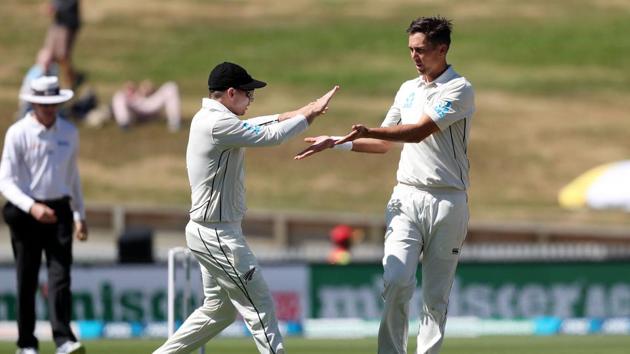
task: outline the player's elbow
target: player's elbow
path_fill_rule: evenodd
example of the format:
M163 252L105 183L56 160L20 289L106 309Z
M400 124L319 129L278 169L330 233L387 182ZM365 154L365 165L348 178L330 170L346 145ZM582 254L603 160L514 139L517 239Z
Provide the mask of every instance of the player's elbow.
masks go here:
M289 138L286 136L284 136L278 132L271 131L267 131L258 137L254 145L261 147L277 146L283 144Z
M439 128L434 124L430 124L432 125L419 126L411 131L405 142L410 143L420 143L430 135L439 130Z

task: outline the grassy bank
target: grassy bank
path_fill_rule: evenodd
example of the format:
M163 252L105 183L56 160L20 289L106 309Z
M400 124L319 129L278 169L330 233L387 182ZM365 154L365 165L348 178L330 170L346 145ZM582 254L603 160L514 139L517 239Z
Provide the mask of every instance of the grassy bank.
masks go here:
M378 126L399 85L416 74L407 54L405 28L413 17L438 13L456 20L450 62L476 86L477 108L469 150L472 169L471 207L473 219L522 220L609 223L626 221L622 213L565 212L556 205L556 192L578 174L598 164L629 158L630 148L627 141L630 82L630 40L630 5L617 1L531 1L523 3L492 0L473 2L449 1L384 1L244 0L239 1L155 0L138 3L119 0L95 0L83 2L84 25L77 42L75 57L77 65L89 73L89 80L104 103L125 80L149 78L156 82L175 79L181 87L185 120L189 121L205 94L206 75L213 65L224 60L238 61L256 76L271 83L259 93L248 115L287 110L307 102L337 82L343 87L327 116L315 124L308 134L343 133L355 122ZM297 139L281 147L249 150L247 159L248 197L252 208L332 210L380 214L395 181L398 156L394 151L384 157L332 152L298 163L290 159L304 145ZM96 130L81 126L81 167L87 201L141 204L188 204L188 189L183 158L188 130L170 135L161 122L122 132L112 124ZM7 0L1 5L0 18L4 30L0 33L0 128L2 132L11 123L21 76L32 63L49 21L41 13L41 1Z

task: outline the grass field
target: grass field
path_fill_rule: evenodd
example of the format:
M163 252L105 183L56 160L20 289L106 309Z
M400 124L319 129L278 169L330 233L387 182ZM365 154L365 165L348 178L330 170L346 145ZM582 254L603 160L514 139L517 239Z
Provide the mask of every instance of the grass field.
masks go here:
M440 354L591 354L595 353L616 354L626 354L630 343L630 337L626 336L562 336L558 337L491 337L469 338L447 338ZM304 339L290 338L286 340L287 353L312 354L364 354L376 352L376 339L331 340L321 339ZM139 354L150 353L160 345L163 341L149 340L100 340L85 342L87 354ZM206 353L237 354L253 354L258 353L253 342L248 339L217 339L209 343L206 347ZM47 354L54 352L54 345L50 342L43 342L40 348L40 353ZM0 353L11 353L14 345L0 341ZM411 339L408 352L412 354L415 347L415 340Z
M556 205L556 192L578 174L596 165L630 157L630 146L627 142L630 78L630 2L610 0L509 1L367 0L273 0L205 1L195 0L134 2L119 0L91 0L82 5L84 24L77 42L75 58L78 67L89 73L89 81L105 103L125 80L149 78L156 82L175 79L181 87L185 120L189 121L205 93L206 75L213 65L226 59L241 63L259 78L269 81L269 87L259 93L249 115L289 110L317 96L335 83L343 87L326 118L316 123L308 134L343 134L355 122L378 126L400 83L416 75L407 54L405 28L415 16L439 14L455 19L455 29L449 61L475 85L478 109L474 121L470 151L472 186L470 193L473 220L534 220L564 222L630 223L623 213L565 212ZM248 196L250 208L349 211L380 215L394 182L398 157L395 152L380 157L332 152L298 163L290 159L304 145L297 139L282 147L250 150L247 158ZM80 166L88 203L106 202L186 206L190 200L183 159L188 130L169 135L163 124L150 124L124 133L111 123L98 131L81 126ZM1 7L0 58L0 132L11 123L21 76L32 63L49 21L42 14L40 0L3 0Z

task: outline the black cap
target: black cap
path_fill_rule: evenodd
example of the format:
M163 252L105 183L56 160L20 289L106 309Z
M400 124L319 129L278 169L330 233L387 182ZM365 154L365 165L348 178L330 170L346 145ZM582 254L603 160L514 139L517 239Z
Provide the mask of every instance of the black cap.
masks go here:
M264 87L268 84L264 82L253 79L244 68L236 64L228 62L223 62L215 67L211 72L208 79L208 88L211 90L224 90L231 87L246 90L251 90Z

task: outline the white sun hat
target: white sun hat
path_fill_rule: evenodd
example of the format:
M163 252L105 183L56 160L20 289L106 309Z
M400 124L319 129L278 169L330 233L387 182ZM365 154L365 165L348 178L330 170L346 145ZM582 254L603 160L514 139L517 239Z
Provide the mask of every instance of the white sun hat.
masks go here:
M31 80L29 93L20 94L20 99L34 104L59 104L70 100L73 96L73 91L68 89L60 89L59 84L59 79L55 76L44 76Z

